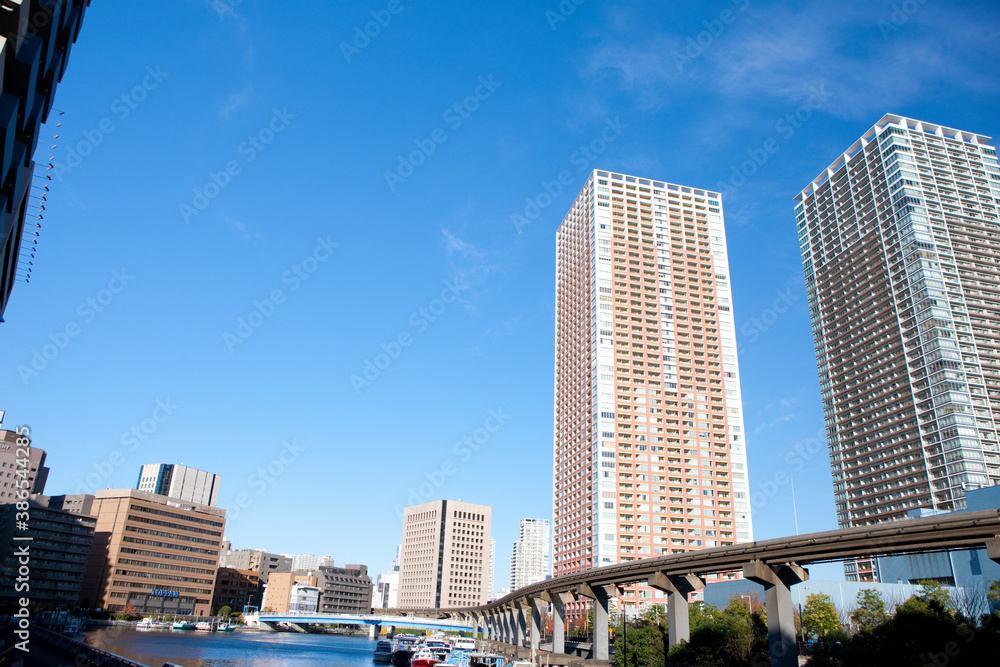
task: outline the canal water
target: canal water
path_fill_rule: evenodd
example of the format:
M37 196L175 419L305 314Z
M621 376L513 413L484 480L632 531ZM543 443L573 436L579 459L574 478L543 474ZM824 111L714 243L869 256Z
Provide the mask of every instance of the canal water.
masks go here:
M261 632L203 633L191 631L180 632L167 630L142 631L105 628L85 633L84 641L88 644L151 667L161 667L167 662L186 667L316 667L321 666L372 667L375 642L366 638L279 632Z

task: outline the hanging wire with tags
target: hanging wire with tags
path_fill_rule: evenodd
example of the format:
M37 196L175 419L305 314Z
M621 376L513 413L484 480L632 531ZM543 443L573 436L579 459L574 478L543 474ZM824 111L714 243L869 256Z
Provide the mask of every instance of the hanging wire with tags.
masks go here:
M23 225L21 237L18 264L15 274L15 280L30 283L36 255L48 196L52 179L49 172L53 169L54 154L39 160L36 148L34 168L28 193L24 206ZM62 122L54 122L50 119L40 127L40 131L50 136L54 143L59 138L58 129L62 126ZM52 144L43 154L58 147L56 143ZM65 112L51 109L61 117ZM42 165L46 166L44 170L40 169Z

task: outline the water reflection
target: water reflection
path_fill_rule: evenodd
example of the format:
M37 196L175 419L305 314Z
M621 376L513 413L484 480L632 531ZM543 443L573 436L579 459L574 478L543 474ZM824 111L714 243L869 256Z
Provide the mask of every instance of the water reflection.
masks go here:
M345 667L373 667L372 659L375 643L366 638L292 633L260 632L209 633L169 631L141 631L106 628L86 633L85 640L88 644L151 667L160 667L168 661L184 667L307 667L335 665Z

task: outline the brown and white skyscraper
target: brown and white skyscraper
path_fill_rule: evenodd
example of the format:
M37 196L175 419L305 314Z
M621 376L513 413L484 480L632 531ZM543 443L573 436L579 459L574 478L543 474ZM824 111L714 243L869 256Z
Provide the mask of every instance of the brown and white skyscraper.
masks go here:
M987 145L989 137L887 114L798 195L795 212L807 287L833 477L838 523L845 528L901 518L914 508L964 509L965 490L1000 483L1000 451L997 434L1000 406L1000 225L997 220L1000 177L995 149ZM846 564L848 579L872 580L870 562Z
M553 534L554 576L630 560L752 540L740 388L727 251L719 193L609 172L594 170L557 232ZM627 610L652 600L652 590L631 590L623 601Z

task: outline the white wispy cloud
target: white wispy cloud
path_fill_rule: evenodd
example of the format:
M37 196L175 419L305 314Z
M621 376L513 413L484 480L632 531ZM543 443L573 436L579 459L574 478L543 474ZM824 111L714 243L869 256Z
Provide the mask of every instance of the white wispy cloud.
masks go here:
M599 39L580 75L595 86L615 85L643 109L663 107L689 93L721 96L734 103L719 107L727 120L739 125L741 117L749 117L738 102L754 105L761 99L779 99L796 106L809 97L811 87L826 86L832 94L826 111L845 118L867 118L917 101L944 79L976 93L996 89L995 63L1000 57L1000 31L996 20L986 20L982 12L997 12L985 7L927 3L911 14L893 15L895 5L879 3L843 3L813 2L752 6L702 48L686 51L703 26L696 24L694 34L641 31L642 13L636 12L628 23L633 30L611 30ZM695 56L688 61L677 57L687 52ZM705 20L716 18L709 10Z
M228 119L233 113L252 98L253 90L253 86L248 86L238 92L232 93L222 105L217 109L217 113L220 117Z

